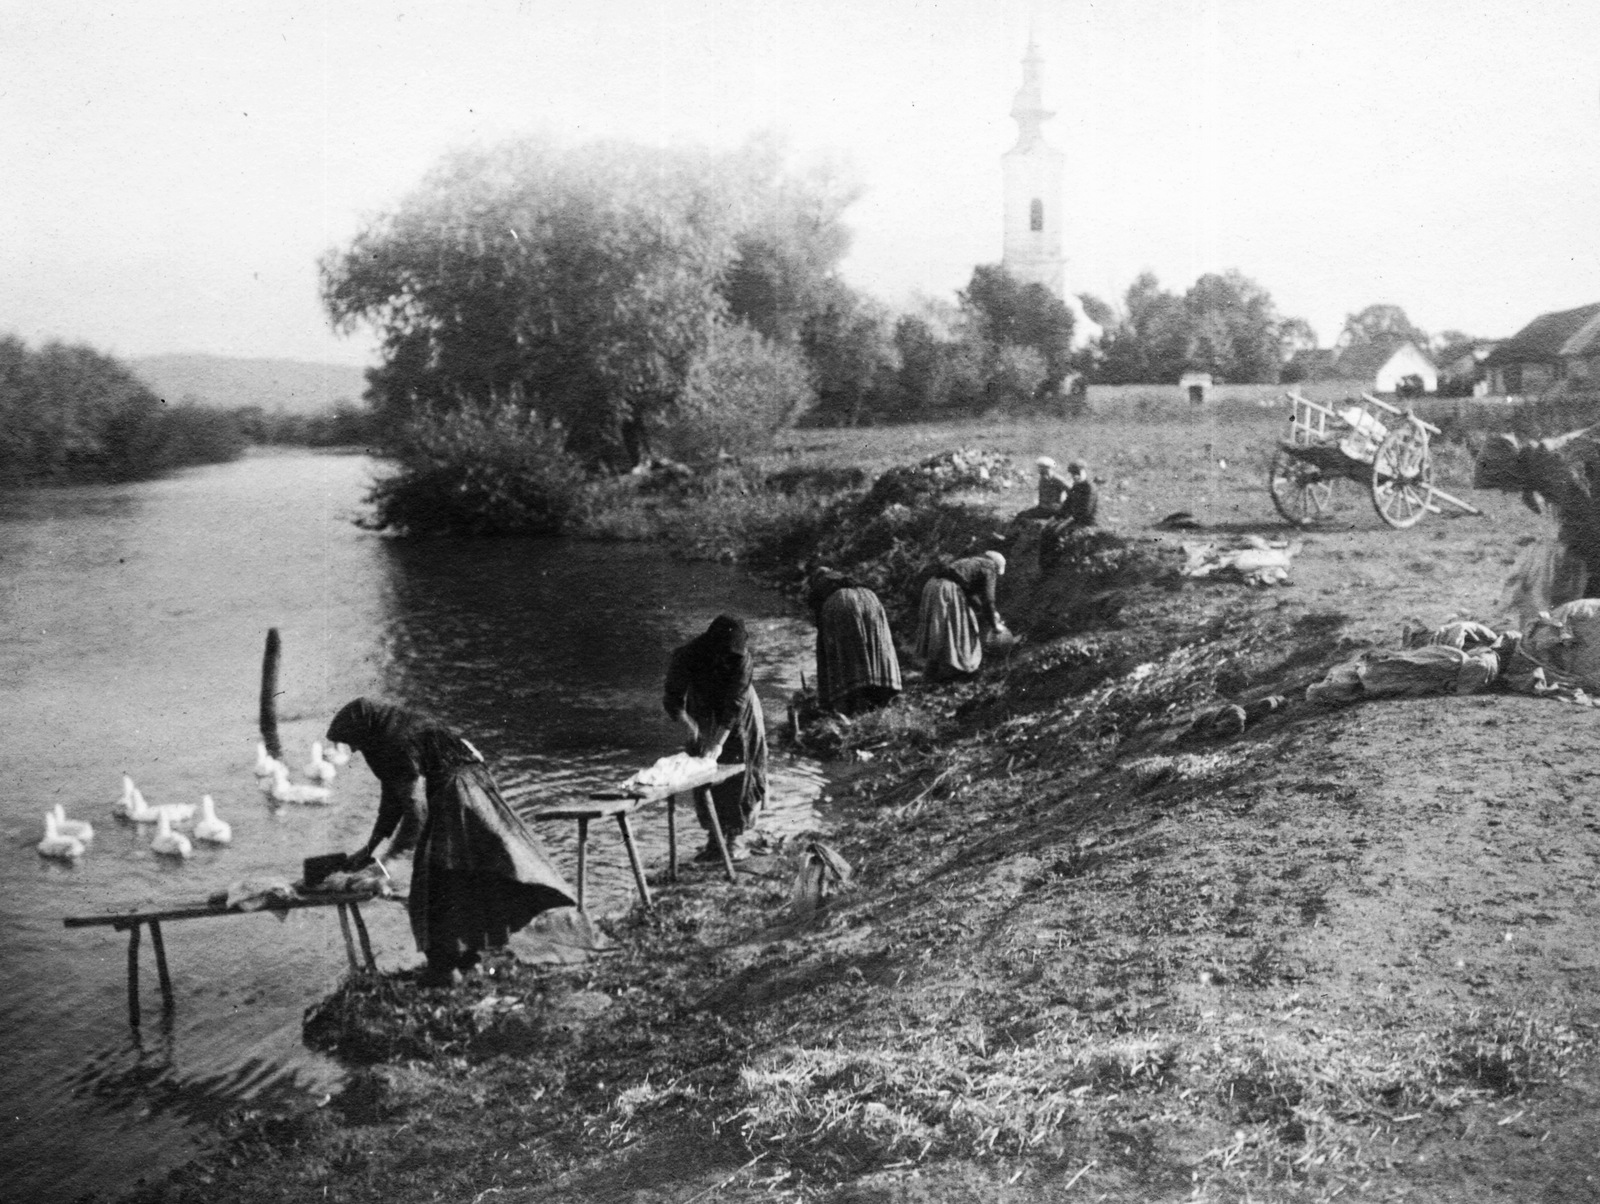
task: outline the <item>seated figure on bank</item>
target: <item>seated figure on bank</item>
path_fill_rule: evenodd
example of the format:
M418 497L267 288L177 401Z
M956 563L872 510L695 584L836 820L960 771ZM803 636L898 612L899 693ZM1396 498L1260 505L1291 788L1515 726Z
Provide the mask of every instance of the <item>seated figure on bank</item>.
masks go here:
M1048 519L1057 517L1073 483L1056 471L1056 461L1050 456L1042 456L1037 459L1038 481L1037 505L1019 513L1016 517L1020 519Z

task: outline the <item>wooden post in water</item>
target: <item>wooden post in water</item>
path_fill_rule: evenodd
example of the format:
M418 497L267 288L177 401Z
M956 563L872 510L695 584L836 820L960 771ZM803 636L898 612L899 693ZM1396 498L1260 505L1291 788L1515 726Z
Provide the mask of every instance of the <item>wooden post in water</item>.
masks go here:
M281 653L281 641L278 628L268 628L262 668L259 708L259 728L269 756L279 761L283 761L283 752L277 724L276 701Z
M128 963L128 1004L131 1027L138 1028L141 1023L141 1016L139 994L139 973L138 969L140 934L140 925L136 923L129 928Z

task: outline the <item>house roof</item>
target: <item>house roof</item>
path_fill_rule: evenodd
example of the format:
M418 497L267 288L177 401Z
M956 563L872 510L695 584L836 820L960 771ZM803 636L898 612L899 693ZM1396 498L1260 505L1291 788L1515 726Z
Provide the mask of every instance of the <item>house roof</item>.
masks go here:
M1436 364L1442 366L1471 356L1480 360L1498 344L1500 340L1475 338L1450 344L1433 357Z
M1540 315L1510 339L1498 345L1484 362L1491 366L1530 362L1555 362L1565 355L1586 354L1600 348L1600 301L1589 305Z
M1312 348L1295 351L1286 364L1300 371L1304 379L1321 379L1330 376L1335 354L1331 348Z
M1372 379L1396 353L1409 346L1426 360L1428 356L1410 340L1395 335L1353 344L1340 354L1334 365L1335 375L1343 379Z

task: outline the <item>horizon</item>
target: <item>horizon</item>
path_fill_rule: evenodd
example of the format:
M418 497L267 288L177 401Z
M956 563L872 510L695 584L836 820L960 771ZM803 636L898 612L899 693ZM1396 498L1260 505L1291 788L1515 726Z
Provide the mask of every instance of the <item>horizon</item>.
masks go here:
M0 220L14 235L0 251L0 327L28 341L85 343L122 358L196 354L365 367L377 362L375 338L334 335L316 297L316 259L395 206L450 148L523 136L730 148L761 132L778 132L799 163L836 162L864 186L845 218L855 237L840 274L893 309L926 297L951 300L978 264L1000 262L1000 156L1016 137L1009 111L1031 29L1042 53L1048 140L1065 154L1068 287L1121 308L1125 289L1146 269L1180 295L1202 274L1236 269L1268 290L1282 315L1306 318L1328 348L1348 315L1374 303L1396 303L1423 330L1505 339L1538 315L1600 301L1600 62L1600 10L1564 1L1529 12L1510 0L1431 0L1400 7L1362 0L1306 15L1270 0L1130 0L1116 7L982 0L819 0L801 10L720 0L620 0L594 7L565 0L483 0L469 5L291 2L261 14L165 0L126 15L54 5L0 17L0 147L11 167Z

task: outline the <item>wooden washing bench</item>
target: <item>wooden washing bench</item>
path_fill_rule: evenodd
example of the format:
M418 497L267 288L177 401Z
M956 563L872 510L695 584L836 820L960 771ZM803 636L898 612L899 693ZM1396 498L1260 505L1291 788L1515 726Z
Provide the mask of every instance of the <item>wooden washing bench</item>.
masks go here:
M377 968L367 929L359 909L359 903L385 897L367 892L334 893L308 894L247 911L206 904L155 911L66 918L63 925L68 928L107 926L129 932L128 959L128 1002L130 1023L137 1028L141 1023L139 992L139 955L141 926L148 926L155 955L164 1008L172 1009L173 993L161 928L161 922L227 916L277 914L283 911L319 907L337 907L347 957L352 972L361 972L350 930L353 919L367 970L375 972Z
M676 808L679 795L692 799L695 791L709 788L744 772L745 766L741 763L715 765L712 769L693 775L674 787L602 792L590 795L588 803L545 808L533 812L530 817L536 821L576 820L578 825L577 862L578 909L585 908L586 854L589 822L599 819L616 818L620 830L638 893L646 909L653 906L635 843L630 818L633 813L650 804L666 800L669 851L668 881L677 881L677 851ZM720 852L730 882L735 880L736 872L714 808L710 808L713 839Z

